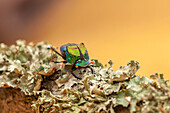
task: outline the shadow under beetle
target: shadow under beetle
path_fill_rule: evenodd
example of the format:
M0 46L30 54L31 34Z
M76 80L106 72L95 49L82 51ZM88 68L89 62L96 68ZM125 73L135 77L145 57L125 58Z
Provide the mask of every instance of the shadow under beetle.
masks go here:
M55 49L51 47L52 50L64 59L64 61L57 62L55 61L53 62L58 63L69 63L73 65L71 69L71 73L74 77L78 79L82 79L73 72L74 71L79 68L90 68L93 75L94 71L93 69L90 65L91 63L95 63L93 62L95 61L89 62L89 56L86 48L85 47L84 43L77 44L73 43L67 43L69 44L62 45L60 48L60 50L61 54L55 50Z

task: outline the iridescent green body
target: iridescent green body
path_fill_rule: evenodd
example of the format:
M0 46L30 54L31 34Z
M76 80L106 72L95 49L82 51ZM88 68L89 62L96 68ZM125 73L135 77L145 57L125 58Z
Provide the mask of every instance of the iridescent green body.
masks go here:
M74 64L80 66L83 66L88 65L89 61L89 56L87 50L84 45L83 43L79 44L77 44L71 43L73 44L67 43L69 44L66 44L60 47L60 50L65 59L68 63ZM83 59L81 59L80 51L82 53L83 57ZM75 63L76 61L76 64Z
M59 61L61 62L56 61L55 62L55 63L59 63L63 62L64 63L69 63L73 65L71 69L71 73L74 77L78 79L82 79L82 78L78 76L73 72L77 69L80 68L90 68L92 73L93 74L94 74L94 70L93 69L90 65L91 63L95 63L93 62L89 62L89 56L86 48L85 47L84 43L77 44L71 43L67 43L69 44L66 44L60 47L61 54L58 52L52 47L51 48L55 53L62 57L65 61Z

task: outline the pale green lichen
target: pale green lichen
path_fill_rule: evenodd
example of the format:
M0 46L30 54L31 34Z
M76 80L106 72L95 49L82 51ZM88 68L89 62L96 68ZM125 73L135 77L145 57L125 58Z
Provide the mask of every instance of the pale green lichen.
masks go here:
M18 86L19 89L27 94L34 96L36 100L32 101L32 105L33 111L37 112L52 113L56 112L57 113L95 113L106 112L115 113L115 108L121 106L122 106L128 109L132 112L153 113L158 112L163 113L170 112L170 87L167 83L167 80L164 79L162 74L155 73L151 78L137 76L135 74L140 67L138 62L133 60L129 62L126 66L120 67L117 71L113 71L112 67L113 63L112 61L109 61L109 67L103 65L96 60L92 60L96 62L92 65L95 72L93 75L89 69L79 69L74 72L83 78L80 80L76 79L70 72L72 65L68 64L64 65L62 63L56 64L51 61L59 61L60 57L54 53L50 53L50 45L45 42L41 42L35 45L31 44L26 45L25 41L18 40L17 45L13 45L9 47L4 44L0 44L0 87L4 87L7 83L8 86L14 87Z
M14 87L18 86L21 90L27 94L32 94L33 90L37 80L42 79L42 77L41 76L37 74L33 74L35 71L41 67L47 68L45 67L50 67L49 63L49 59L55 55L49 54L49 46L46 42L42 42L38 43L35 45L29 45L31 44L26 45L26 42L22 40L18 40L16 43L18 44L16 45L12 45L9 47L2 43L1 45L0 43L0 71L2 72L0 76L0 87L2 87L6 84L12 87ZM45 72L48 72L48 69L46 69ZM56 58L58 57L55 54Z

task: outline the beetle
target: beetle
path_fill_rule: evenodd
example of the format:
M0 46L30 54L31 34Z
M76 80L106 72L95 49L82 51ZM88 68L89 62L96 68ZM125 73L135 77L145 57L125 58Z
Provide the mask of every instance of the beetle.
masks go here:
M77 44L73 43L67 43L69 44L62 45L60 48L61 55L59 52L57 52L52 46L51 48L52 50L64 59L64 61L56 62L55 60L55 63L69 63L73 65L71 69L71 73L74 77L78 79L82 79L73 72L74 71L79 68L90 68L93 75L94 71L93 68L89 65L95 62L94 61L90 62L89 59L88 51L87 50L84 44L84 43Z

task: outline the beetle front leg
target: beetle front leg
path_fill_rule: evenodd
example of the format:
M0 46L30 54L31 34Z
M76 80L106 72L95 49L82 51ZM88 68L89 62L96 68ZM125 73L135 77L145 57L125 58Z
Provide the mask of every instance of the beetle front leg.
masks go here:
M76 75L75 75L73 71L74 71L78 68L75 68L74 64L71 70L71 74L76 78L81 80L83 78L81 78Z
M87 66L87 68L90 68L92 73L93 74L94 74L94 70L91 66Z

